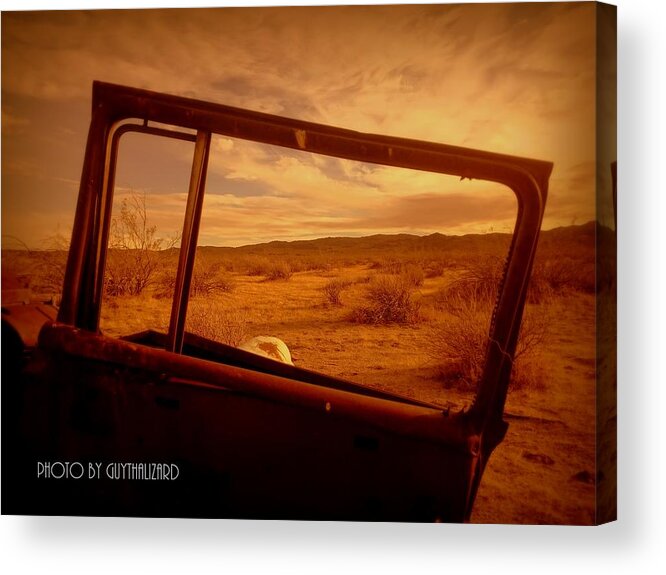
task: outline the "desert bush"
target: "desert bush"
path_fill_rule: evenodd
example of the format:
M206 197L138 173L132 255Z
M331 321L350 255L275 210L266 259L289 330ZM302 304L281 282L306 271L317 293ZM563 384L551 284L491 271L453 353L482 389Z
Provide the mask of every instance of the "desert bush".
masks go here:
M214 294L231 292L234 288L234 284L230 276L225 273L221 264L215 262L199 261L198 257L193 270L190 292L191 297L209 296Z
M240 345L247 338L247 319L242 311L235 309L229 309L221 303L214 300L208 299L204 300L193 300L189 303L186 321L186 330L197 335L219 342L234 346Z
M539 262L534 265L527 292L527 302L537 304L547 302L555 295L573 291L589 293L594 290L594 267L590 272L582 263L567 259L559 260L553 259ZM455 280L440 291L436 298L439 307L445 307L461 298L473 298L480 301L494 303L497 298L504 268L504 261L498 258L486 258L469 267Z
M196 269L193 278L192 295L196 296L211 295L217 293L227 293L233 291L235 287L235 283L232 277L223 272L217 271L214 276L207 275L212 272L197 274Z
M412 297L413 287L403 275L376 275L368 285L366 296L366 304L356 308L352 313L351 319L357 323L374 324L388 324L392 323L411 324L418 322L421 318L419 305Z
M269 258L262 256L249 256L244 261L245 272L250 276L265 276L271 265L271 261Z
M341 295L342 291L352 283L350 280L340 278L336 278L329 281L322 289L326 299L330 304L339 306L342 305Z
M562 257L535 261L530 288L537 297L542 293L549 295L571 291L586 293L595 293L595 270L594 261L581 261L571 258Z
M415 287L421 287L425 278L425 274L421 263L414 261L402 261L396 258L385 258L371 262L370 269L376 270L383 274L403 275L406 281L410 283Z
M396 259L386 259L381 265L380 269L383 273L388 274L399 274L403 272L404 263Z
M481 304L478 299L468 299L456 294L449 300L452 304L433 331L431 337L432 345L430 349L432 358L438 362L438 367L441 377L448 386L469 389L473 388L480 378L488 339L488 330L490 318L490 311L485 303Z
M273 259L263 256L250 256L245 261L245 267L247 275L252 276L262 276L269 280L289 279L293 274L295 270L289 261L282 259Z
M357 278L353 281L353 283L358 284L368 284L372 282L374 276L372 275L364 275Z
M457 295L450 303L431 335L431 355L438 363L439 372L447 387L475 390L482 373L487 349L492 305L487 299ZM513 389L524 388L538 388L542 385L541 372L538 362L538 348L545 339L549 322L543 310L528 307L524 316L514 357L511 385Z
M566 258L555 259L541 260L535 263L528 288L527 302L537 304L546 302L554 296L573 292L594 293L594 266ZM448 300L456 301L460 296L494 303L498 294L505 262L499 258L487 258L474 265L468 266L460 276L440 291L436 298L439 306L446 307Z
M292 276L293 270L290 263L282 260L278 260L270 263L268 268L265 273L266 280L272 281L277 280L288 280Z
M444 262L440 261L433 261L429 262L425 269L425 277L429 279L440 277L443 275L446 268Z
M333 269L332 263L328 257L317 255L312 255L302 256L296 255L285 260L289 265L293 273L315 271L325 272Z
M383 265L383 262L379 260L371 260L368 265L368 269L373 270L378 270L382 269Z
M300 271L320 271L324 272L332 270L335 266L329 255L325 254L314 254L304 258L299 258L299 263ZM292 261L292 266L295 264Z
M214 295L233 291L235 285L232 278L226 273L226 269L222 262L218 262L210 261L206 258L198 255L195 262L192 274L190 289L190 297L194 298ZM157 286L154 293L155 297L160 298L171 298L174 292L176 279L176 269L171 269L166 271L157 282Z
M438 307L446 308L468 299L476 305L493 303L497 296L502 275L503 262L496 258L487 258L474 265L469 267L456 279L438 293L436 299Z
M369 269L375 270L384 274L398 274L402 271L403 263L395 257L384 256L370 261Z
M425 278L425 274L422 267L418 264L414 263L406 263L402 268L400 272L406 282L413 287L421 287L423 284Z

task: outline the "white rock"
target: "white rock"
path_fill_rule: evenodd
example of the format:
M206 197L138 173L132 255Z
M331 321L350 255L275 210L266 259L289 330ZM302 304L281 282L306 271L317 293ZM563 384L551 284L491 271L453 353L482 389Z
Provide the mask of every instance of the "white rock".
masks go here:
M290 352L286 344L279 338L271 336L258 336L246 341L239 346L240 349L277 361L293 365Z

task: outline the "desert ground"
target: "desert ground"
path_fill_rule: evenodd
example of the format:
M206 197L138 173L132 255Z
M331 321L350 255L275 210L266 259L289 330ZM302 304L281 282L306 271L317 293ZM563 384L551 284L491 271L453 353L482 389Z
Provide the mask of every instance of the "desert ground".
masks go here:
M186 330L235 346L256 335L278 336L289 346L295 365L457 409L472 404L496 291L509 238L505 233L458 237L435 235L423 237L405 235L358 238L327 238L303 242L279 242L239 248L199 247ZM596 372L595 291L606 287L595 283L594 224L543 231L505 414L510 427L507 436L491 458L482 481L472 517L475 523L588 524L595 522L595 483L605 479L597 471L595 456L596 408L595 382ZM108 336L122 336L148 329L167 330L178 250L143 252L117 250L109 255L109 275L100 328ZM35 293L56 296L66 253L62 250L31 251L3 249L3 288L29 288ZM133 257L148 265L149 277L140 287L131 274L142 268Z

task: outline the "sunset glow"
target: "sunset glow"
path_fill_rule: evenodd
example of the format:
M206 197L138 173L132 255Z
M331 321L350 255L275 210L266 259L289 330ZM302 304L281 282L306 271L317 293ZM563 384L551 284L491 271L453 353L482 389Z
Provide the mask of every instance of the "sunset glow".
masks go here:
M38 248L44 237L71 230L87 131L92 81L97 79L368 132L441 142L555 162L544 228L581 223L595 218L595 53L593 4L457 5L4 13L2 20L2 144L2 231ZM436 232L459 234L510 230L516 214L513 195L499 186L398 169L366 165L218 137L213 142L200 244L237 245L274 240L400 232L423 234ZM146 191L153 221L165 235L181 225L191 157L191 147L129 135L121 152L116 194Z

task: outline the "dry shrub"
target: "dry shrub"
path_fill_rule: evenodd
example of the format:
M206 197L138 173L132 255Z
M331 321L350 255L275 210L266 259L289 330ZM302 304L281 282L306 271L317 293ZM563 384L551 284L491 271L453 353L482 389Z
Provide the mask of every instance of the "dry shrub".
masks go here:
M231 277L227 274L226 269L222 262L214 262L205 257L197 256L192 273L190 292L190 297L204 297L233 291L235 285ZM173 296L176 282L176 270L172 269L165 272L156 284L158 284L154 294L158 298L170 298Z
M352 283L351 280L336 278L327 283L322 289L326 299L330 304L339 306L342 305L341 295L342 291Z
M352 283L357 284L363 285L364 284L368 284L372 282L374 276L372 275L364 275L355 279Z
M556 295L564 295L568 292L574 292L593 293L595 288L594 266L568 258L560 258L537 261L534 266L527 293L527 302L536 304L547 302ZM459 296L470 297L491 303L495 302L498 294L504 267L504 260L497 258L488 258L475 265L468 266L462 275L441 291L437 296L438 304L446 306L447 300L455 299Z
M480 378L488 339L488 330L490 317L488 306L480 304L478 299L466 299L461 296L453 296L449 302L454 302L440 320L438 326L433 331L431 338L432 346L429 351L434 360L443 362L438 365L440 375L448 387L455 387L467 389L474 387Z
M204 259L200 261L198 257L193 271L190 293L192 297L208 296L220 293L227 293L233 290L235 286L231 277L227 275L221 263L217 262L209 262Z
M425 277L429 279L440 277L443 275L447 267L443 261L433 261L429 262L425 268Z
M274 268L277 261L285 262L289 267L292 273L315 271L327 272L334 268L333 262L328 254L318 254L320 253L302 255L298 252L287 254L278 255L274 254L271 256L253 253L247 254L235 254L233 251L229 257L228 266L233 271L250 276L268 276Z
M291 265L289 262L280 260L278 261L270 262L269 266L265 273L266 280L270 281L279 280L288 280L293 274L293 270Z
M586 293L595 293L595 270L594 261L581 261L571 258L561 257L544 260L537 260L534 266L530 289L538 295L542 293L549 295L571 291Z
M480 304L491 304L496 300L502 275L503 261L497 258L487 258L475 265L469 267L455 280L441 290L436 299L439 307L448 307L460 301L469 299Z
M292 273L304 272L309 271L320 270L324 269L309 258L297 258L289 258L288 260L284 260L288 265Z
M271 265L271 261L267 257L259 256L251 256L246 259L245 263L245 267L247 275L252 276L264 276Z
M413 287L420 287L424 284L425 274L422 267L418 264L414 263L408 263L403 266L400 273L403 277L406 282Z
M384 274L399 275L404 276L404 279L414 287L418 287L422 286L425 278L425 273L421 264L413 261L409 262L401 261L397 259L388 258L373 261L370 266L370 269L377 270Z
M328 254L313 254L306 257L295 259L291 262L292 267L296 273L296 271L320 271L324 272L332 270L335 267L331 258Z
M384 257L385 258L374 259L370 261L369 269L374 270L380 271L384 273L398 273L401 265L400 262L396 261L396 260Z
M245 271L248 276L268 276L275 263L273 260L265 256L256 256L252 255L247 257L244 263Z
M442 312L443 318L440 325L433 333L433 356L439 363L440 373L447 385L468 389L475 388L481 376L485 360L491 316L498 294L504 267L504 260L492 257L468 267L463 273L436 296L436 307ZM541 367L538 362L538 350L546 335L549 323L547 306L534 307L527 305L515 353L512 374L512 388L536 389L542 386ZM545 303L556 291L564 289L578 289L566 279L562 284L555 281L557 276L541 275L536 273L532 276L528 294L528 303ZM542 269L556 269L549 266Z
M433 330L431 338L432 342L431 355L439 364L440 375L447 386L465 389L475 389L481 376L485 361L492 306L486 299L474 296L466 297L458 295L450 299L439 325ZM514 358L511 389L527 388L536 389L542 386L541 368L538 362L538 348L545 338L549 321L542 308L527 307L524 316Z
M148 252L141 252L137 250L118 250L112 249L107 253L105 284L105 293L110 296L139 295L150 284L157 265L156 254Z
M368 285L366 296L367 301L366 305L356 308L352 313L351 319L357 323L372 324L388 324L392 323L405 324L413 324L421 320L420 305L412 299L413 288L408 279L401 275L376 275Z
M399 274L403 271L404 263L396 259L386 259L380 263L380 267L378 268L382 273L389 274Z
M189 303L186 321L186 330L197 335L219 342L234 346L240 345L247 338L247 320L245 315L237 309L229 309L219 302L212 300L194 300Z

